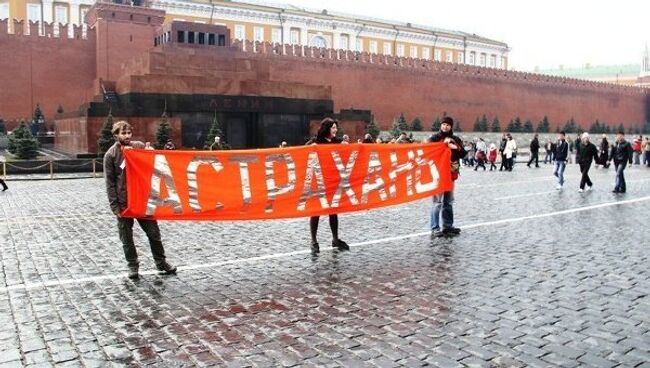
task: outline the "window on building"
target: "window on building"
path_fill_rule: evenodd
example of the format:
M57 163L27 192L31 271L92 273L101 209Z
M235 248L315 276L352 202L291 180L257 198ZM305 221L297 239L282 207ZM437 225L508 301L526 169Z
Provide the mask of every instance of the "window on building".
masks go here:
M86 14L88 13L88 9L89 8L83 7L81 8L80 9L80 24L85 24L85 20Z
M465 63L464 53L462 52L458 52L458 63Z
M216 43L216 39L215 34L211 33L210 33L208 35L208 45L215 45Z
M500 67L505 69L507 66L507 59L505 57L501 57L501 62Z
M446 51L445 54L445 61L450 63L453 62L453 52L451 51Z
M434 51L434 60L439 61L441 61L442 57L441 50L437 49L435 50Z
M194 44L195 42L195 32L189 31L187 33L187 42L190 44Z
M185 43L185 31L178 31L177 34L177 42L180 43Z
M205 40L205 33L201 32L198 32L198 44L204 45L206 43Z
M290 34L290 43L295 45L300 43L300 30L296 29L291 29Z
M218 40L217 45L220 46L225 46L226 42L226 36L222 34L219 34L218 36Z
M493 55L490 56L490 62L489 66L493 68L496 68L497 66L497 56L493 54Z
M417 50L417 46L410 46L410 51L409 53L411 58L417 58L418 56Z
M359 38L357 38L356 43L356 51L363 52L363 40Z
M476 63L476 52L472 51L471 50L469 57L469 64L471 65L475 65Z
M386 55L392 55L392 44L389 42L384 42L383 45L383 54Z
M397 56L402 57L404 56L404 45L402 44L397 44L397 48L396 52Z
M280 28L272 28L272 40L270 40L274 43L282 43L282 29Z
M339 46L340 49L347 50L349 49L349 36L345 34L341 34L343 35L340 35Z
M67 18L67 7L61 6L56 6L55 9L55 22L58 23L62 24L66 24L68 23Z
M378 52L378 45L377 41L373 41L375 40L369 42L369 52L375 54L379 53Z
M27 10L28 20L32 22L37 22L41 20L41 8L40 4L27 4Z
M9 17L9 3L0 3L0 19L8 19Z
M326 39L322 36L321 35L317 35L313 37L312 38L309 44L310 46L320 48L325 48L327 47L327 43Z
M236 24L235 27L235 39L241 40L245 40L245 27L244 25Z
M423 47L422 50L422 58L427 60L430 59L430 48L428 47Z
M486 66L486 55L485 53L481 53L480 56L479 62L480 66Z
M256 27L258 26L254 27L254 41L263 42L264 40L264 28L262 27Z

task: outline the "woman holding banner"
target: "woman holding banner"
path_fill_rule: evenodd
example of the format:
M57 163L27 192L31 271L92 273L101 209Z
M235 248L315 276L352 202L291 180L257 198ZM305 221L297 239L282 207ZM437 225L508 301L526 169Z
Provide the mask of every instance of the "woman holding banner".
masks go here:
M314 140L311 140L307 143L316 144L337 144L343 142L336 136L338 129L338 121L330 118L325 118L321 123L321 125ZM338 217L335 213L329 216L329 223L333 238L332 245L340 250L349 250L348 244L338 238ZM310 217L311 248L312 254L318 254L320 251L317 239L317 234L320 216Z

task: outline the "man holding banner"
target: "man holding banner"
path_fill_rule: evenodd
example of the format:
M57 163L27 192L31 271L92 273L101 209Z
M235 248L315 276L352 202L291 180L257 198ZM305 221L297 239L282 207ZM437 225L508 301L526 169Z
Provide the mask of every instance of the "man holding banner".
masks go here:
M117 217L119 236L123 244L123 249L129 270L128 277L137 280L139 267L138 257L133 238L133 231L134 219L122 217L122 212L127 208L126 173L125 169L124 150L133 148L144 149L145 145L138 141L131 141L132 131L131 125L125 121L119 121L112 126L112 133L116 142L106 153L104 157L104 173L108 198L111 210ZM156 266L161 274L176 274L176 267L169 264L166 259L159 228L156 220L140 218L136 218L140 226L147 235Z
M454 199L453 194L453 183L451 190L439 194L433 195L433 205L431 213L431 223L432 237L453 236L460 234L460 229L453 227L453 209L452 204ZM454 181L459 177L460 160L466 153L463 147L463 143L461 139L453 134L453 119L448 116L443 118L439 132L434 134L429 138L429 142L444 142L451 150L451 176Z

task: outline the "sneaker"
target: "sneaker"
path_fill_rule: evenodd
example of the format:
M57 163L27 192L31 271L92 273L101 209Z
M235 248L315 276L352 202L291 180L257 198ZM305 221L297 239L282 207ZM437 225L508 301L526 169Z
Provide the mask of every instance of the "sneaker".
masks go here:
M442 230L443 234L446 236L455 236L460 234L460 229L458 228L450 227L452 228L447 228Z
M586 191L591 191L592 190L592 186L587 186Z
M558 184L556 187L557 190L561 190L562 189L562 185Z
M578 191L579 193L583 193L584 191L581 187Z
M129 266L128 267L129 271L128 272L128 278L131 279L138 279L139 277L139 272L138 274L139 268L139 266L137 265L131 265Z
M318 242L312 241L311 246L311 251L313 255L320 253L319 244Z
M159 274L167 274L165 275L172 274L176 274L177 268L176 266L172 266L172 265L165 261L163 261L156 266L159 272Z
M348 244L345 242L339 239L337 240L333 240L332 242L332 246L337 248L342 251L345 251L350 249Z
M437 238L442 237L446 234L444 232L439 229L433 229L431 233L431 238Z

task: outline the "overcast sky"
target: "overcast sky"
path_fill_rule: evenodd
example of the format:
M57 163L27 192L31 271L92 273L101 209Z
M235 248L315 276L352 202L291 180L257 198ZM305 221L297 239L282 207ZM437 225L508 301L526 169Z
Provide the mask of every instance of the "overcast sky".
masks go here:
M440 28L463 31L506 42L510 48L510 68L521 70L533 70L535 66L546 69L563 65L567 68L582 66L587 63L593 65L640 64L646 42L650 42L650 0L550 0L540 1L470 0L422 1L410 0L388 1L366 0L269 0L272 2L290 4L307 8L322 9L427 25Z

